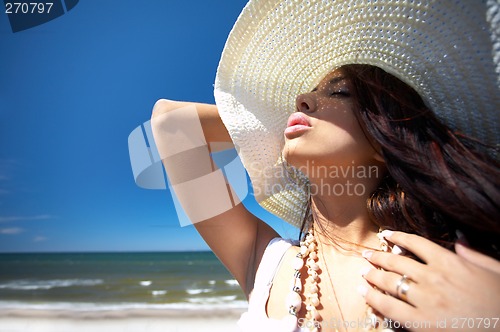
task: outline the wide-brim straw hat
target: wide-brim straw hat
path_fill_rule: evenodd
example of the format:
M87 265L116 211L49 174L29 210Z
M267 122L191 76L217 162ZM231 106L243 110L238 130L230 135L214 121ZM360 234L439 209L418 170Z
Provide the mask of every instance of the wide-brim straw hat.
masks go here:
M240 15L229 36L222 54L215 81L215 99L222 119L252 180L256 200L266 209L294 225L299 225L303 218L308 197L307 180L301 173L284 166L281 156L287 119L295 110L296 95L310 91L329 72L345 64L367 64L379 67L400 79L416 90L441 121L454 130L495 147L500 141L499 119L500 97L500 6L498 0L355 0L349 1L321 0L256 0L248 3Z

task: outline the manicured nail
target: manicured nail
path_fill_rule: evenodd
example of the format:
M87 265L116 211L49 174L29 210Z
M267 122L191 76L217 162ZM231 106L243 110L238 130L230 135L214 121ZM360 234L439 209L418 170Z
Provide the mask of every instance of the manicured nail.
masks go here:
M465 236L461 231L457 229L456 231L457 241L460 244L467 247L468 245L469 247L469 242L467 240Z
M394 245L391 250L392 253L398 255L400 255L404 253L404 250L398 246L396 245Z
M381 233L381 234L385 239L389 239L392 235L394 232L390 230L383 230Z
M372 268L373 267L367 266L363 267L360 271L361 275L364 277Z
M364 285L360 285L357 287L357 291L364 297L365 297L368 291L368 288Z
M363 250L362 254L362 258L363 257L367 259L370 259L372 257L373 251L371 250Z

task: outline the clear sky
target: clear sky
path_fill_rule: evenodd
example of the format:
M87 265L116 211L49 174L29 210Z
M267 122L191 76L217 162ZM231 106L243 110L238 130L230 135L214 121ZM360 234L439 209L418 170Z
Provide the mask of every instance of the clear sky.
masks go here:
M135 185L130 164L127 141L129 132L149 119L154 102L160 98L214 103L213 86L217 65L227 36L246 0L198 0L184 1L162 0L134 1L128 0L81 0L72 10L54 20L27 30L13 33L4 10L0 14L0 252L89 251L201 250L208 248L192 226L179 227L169 191L163 190L144 190ZM250 209L266 220L285 237L296 237L296 230L260 210L251 197L245 202Z

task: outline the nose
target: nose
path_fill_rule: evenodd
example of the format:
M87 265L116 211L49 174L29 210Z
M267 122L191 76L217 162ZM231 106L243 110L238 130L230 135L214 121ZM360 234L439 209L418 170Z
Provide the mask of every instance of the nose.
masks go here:
M302 94L297 96L296 101L296 108L298 112L309 113L313 113L316 109L316 102L314 98L308 93L306 94Z

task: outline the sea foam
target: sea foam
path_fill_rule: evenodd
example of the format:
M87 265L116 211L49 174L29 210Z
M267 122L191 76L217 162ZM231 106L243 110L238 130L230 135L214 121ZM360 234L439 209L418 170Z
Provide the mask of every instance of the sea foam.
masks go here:
M55 279L53 280L18 280L0 284L0 289L23 290L45 290L62 287L93 286L103 284L103 280L99 279Z

